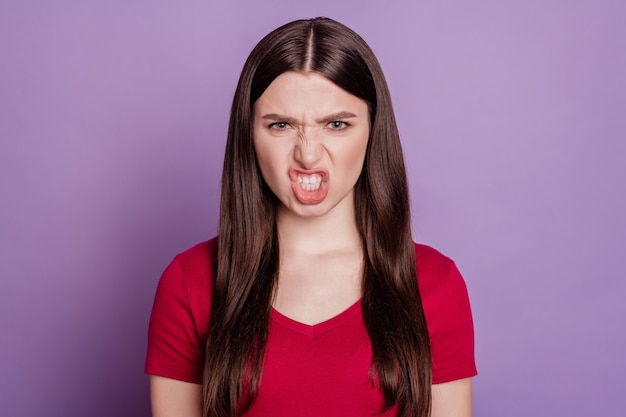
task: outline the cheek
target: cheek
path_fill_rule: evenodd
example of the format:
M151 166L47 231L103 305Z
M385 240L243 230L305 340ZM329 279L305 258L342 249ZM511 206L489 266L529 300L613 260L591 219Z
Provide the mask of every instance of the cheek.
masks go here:
M280 175L285 169L286 150L280 147L275 144L271 144L265 141L255 141L254 144L257 162L262 176L265 182L272 188L278 180Z
M361 162L364 160L366 152L367 146L367 141L365 141L354 147L349 154L349 156L355 163L357 162Z
M262 176L266 183L269 182L271 173L272 161L268 157L267 153L261 148L255 146L256 156L258 166Z
M270 146L266 143L262 142L260 143L255 143L255 149L257 160L260 165L273 166L279 159L279 151L274 147Z
M352 146L346 149L343 154L343 159L348 167L349 166L351 170L359 171L359 174L362 169L367 149L368 141L367 135L361 140L355 142Z

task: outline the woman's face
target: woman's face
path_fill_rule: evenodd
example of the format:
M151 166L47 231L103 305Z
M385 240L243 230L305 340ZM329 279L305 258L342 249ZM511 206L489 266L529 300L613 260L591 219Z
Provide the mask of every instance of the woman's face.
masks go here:
M353 210L353 188L361 172L366 152L370 128L368 106L365 101L352 95L317 73L286 72L275 79L254 104L253 137L258 163L264 180L279 200L283 207L300 216L322 216L337 208Z

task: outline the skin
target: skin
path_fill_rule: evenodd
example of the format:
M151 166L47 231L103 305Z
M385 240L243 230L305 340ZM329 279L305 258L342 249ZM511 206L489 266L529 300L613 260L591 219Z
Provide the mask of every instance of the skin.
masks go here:
M260 170L266 183L281 202L278 218L289 216L308 218L327 216L336 210L348 221L353 216L353 188L361 172L369 136L369 116L366 102L344 91L322 76L315 73L286 72L275 79L254 104L253 139ZM323 175L322 188L327 190L322 201L312 203L301 192L301 187L294 188L293 172L300 173L302 177L312 174Z
M201 385L181 381L163 377L151 375L150 381L152 417L201 417L201 406L202 402L201 395Z
M254 144L260 169L267 184L280 201L277 217L277 226L281 250L280 269L274 307L286 316L306 324L315 324L333 317L346 309L359 299L361 294L362 258L360 239L355 221L353 188L362 170L369 136L369 116L366 102L346 92L319 74L311 73L287 72L276 78L255 103L253 128ZM292 176L294 171L301 174L320 173L323 177L321 188L325 188L320 201L316 192L303 192ZM316 196L312 204L308 194Z
M263 178L280 202L277 214L277 226L280 248L280 266L274 308L294 320L310 325L322 322L344 311L360 298L363 254L355 218L353 189L362 169L370 128L367 104L317 73L287 72L276 78L254 105L253 136L257 158ZM153 417L200 417L201 386L152 375L151 380ZM465 379L432 386L432 417L471 417L471 379ZM322 182L316 190L302 189L296 177L310 177L317 174Z

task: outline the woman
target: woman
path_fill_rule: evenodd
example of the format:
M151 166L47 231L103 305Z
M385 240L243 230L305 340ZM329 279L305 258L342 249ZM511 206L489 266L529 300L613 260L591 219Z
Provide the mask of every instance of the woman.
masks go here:
M453 262L433 249L411 242L408 189L400 143L386 83L380 66L367 44L354 31L328 18L294 21L271 32L254 48L243 69L232 106L222 179L219 236L178 255L162 275L152 312L146 370L151 376L153 416L364 416L368 415L432 417L471 415L471 377L475 375L472 322L465 285Z

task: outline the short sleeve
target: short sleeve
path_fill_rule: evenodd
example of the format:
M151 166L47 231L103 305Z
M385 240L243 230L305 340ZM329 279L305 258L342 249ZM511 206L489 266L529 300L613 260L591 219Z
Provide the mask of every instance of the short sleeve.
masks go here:
M196 327L190 303L190 299L184 272L179 257L176 257L165 270L159 281L151 314L148 335L148 349L145 367L146 374L156 375L193 383L200 383L204 356L201 337Z
M433 363L433 384L443 383L474 376L477 374L474 355L474 333L472 316L467 289L464 281L456 265L448 259L448 270L446 275L442 277L438 287L436 301L433 305L433 310L430 314L431 344Z

